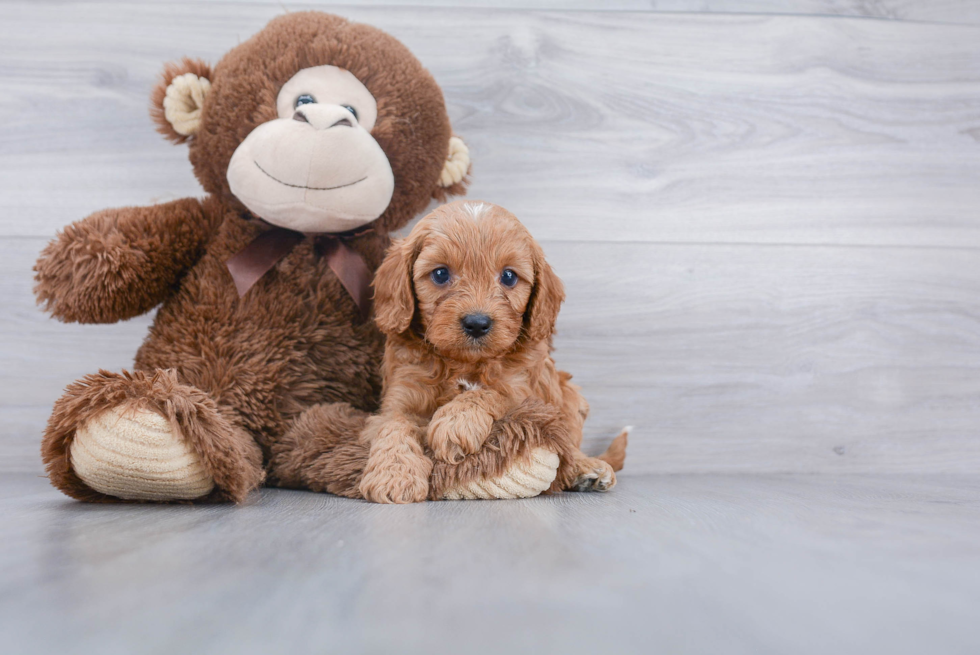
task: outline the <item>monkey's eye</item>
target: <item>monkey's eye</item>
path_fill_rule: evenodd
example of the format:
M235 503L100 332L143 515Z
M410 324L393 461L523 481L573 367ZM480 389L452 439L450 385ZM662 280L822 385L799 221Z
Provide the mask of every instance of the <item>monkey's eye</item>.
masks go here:
M430 277L434 284L438 286L443 286L449 282L451 276L448 268L444 267L440 267L431 272Z
M297 108L303 105L308 104L314 104L317 102L314 96L307 94L303 94L298 96L294 104L294 108Z
M342 107L346 109L351 113L352 113L355 119L359 118L358 114L355 108L349 105L342 105Z
M517 274L511 269L504 269L500 277L500 282L506 287L511 288L515 286L519 278Z

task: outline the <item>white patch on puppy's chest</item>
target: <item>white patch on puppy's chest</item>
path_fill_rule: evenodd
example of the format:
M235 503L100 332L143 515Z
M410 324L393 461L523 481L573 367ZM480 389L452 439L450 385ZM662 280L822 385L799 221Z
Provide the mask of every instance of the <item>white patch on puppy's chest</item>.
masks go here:
M480 388L480 384L473 382L467 380L463 378L457 378L456 385L463 391L471 391L476 390Z

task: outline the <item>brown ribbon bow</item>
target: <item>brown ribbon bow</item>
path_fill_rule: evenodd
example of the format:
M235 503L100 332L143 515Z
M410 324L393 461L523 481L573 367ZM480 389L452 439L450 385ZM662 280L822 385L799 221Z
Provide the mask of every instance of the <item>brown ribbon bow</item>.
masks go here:
M371 228L352 233L308 235L281 227L275 227L260 234L243 249L225 262L233 279L240 298L244 296L255 283L284 258L306 237L313 239L314 249L318 255L326 257L328 265L355 302L363 318L367 318L371 308L371 293L370 286L373 276L363 257L347 245L346 241L370 232Z

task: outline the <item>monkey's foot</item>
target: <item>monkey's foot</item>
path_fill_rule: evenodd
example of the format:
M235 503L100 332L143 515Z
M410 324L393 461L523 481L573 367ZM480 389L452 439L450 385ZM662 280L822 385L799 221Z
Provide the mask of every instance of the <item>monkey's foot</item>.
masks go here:
M69 448L71 465L76 474L86 485L99 492L122 499L158 501L195 499L210 494L215 483L207 471L202 458L162 415L150 409L121 405L106 410L85 421L78 428Z
M499 477L475 480L449 489L441 497L446 500L497 499L509 499L534 497L549 489L556 477L560 459L557 454L547 449L539 447L532 450L528 460L515 462Z

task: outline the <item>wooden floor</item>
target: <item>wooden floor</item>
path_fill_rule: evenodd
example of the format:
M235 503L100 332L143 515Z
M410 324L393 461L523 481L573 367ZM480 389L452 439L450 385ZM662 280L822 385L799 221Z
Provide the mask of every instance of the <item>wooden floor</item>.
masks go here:
M4 478L0 487L3 652L13 653L432 653L539 653L914 654L974 655L980 647L976 626L980 599L980 482L975 476L872 477L703 475L631 476L610 494L574 494L508 502L448 502L402 507L381 506L305 492L265 490L243 508L85 506L65 499L40 479L23 474Z
M110 326L62 325L45 317L33 304L30 266L57 229L96 210L201 194L185 154L156 135L147 114L148 94L164 62L188 55L213 61L280 12L313 7L299 2L213 0L209 2L4 0L0 2L0 611L0 635L19 652L278 652L542 652L592 648L601 652L822 653L980 653L980 111L980 1L887 0L376 0L331 9L389 31L415 51L443 87L454 125L475 157L471 195L511 208L537 235L569 291L559 323L556 358L581 383L592 406L586 442L594 450L626 423L636 425L622 482L609 496L566 496L524 502L382 508L312 494L266 491L245 508L86 507L66 501L42 480L37 444L51 405L66 384L89 372L128 367L152 317Z

